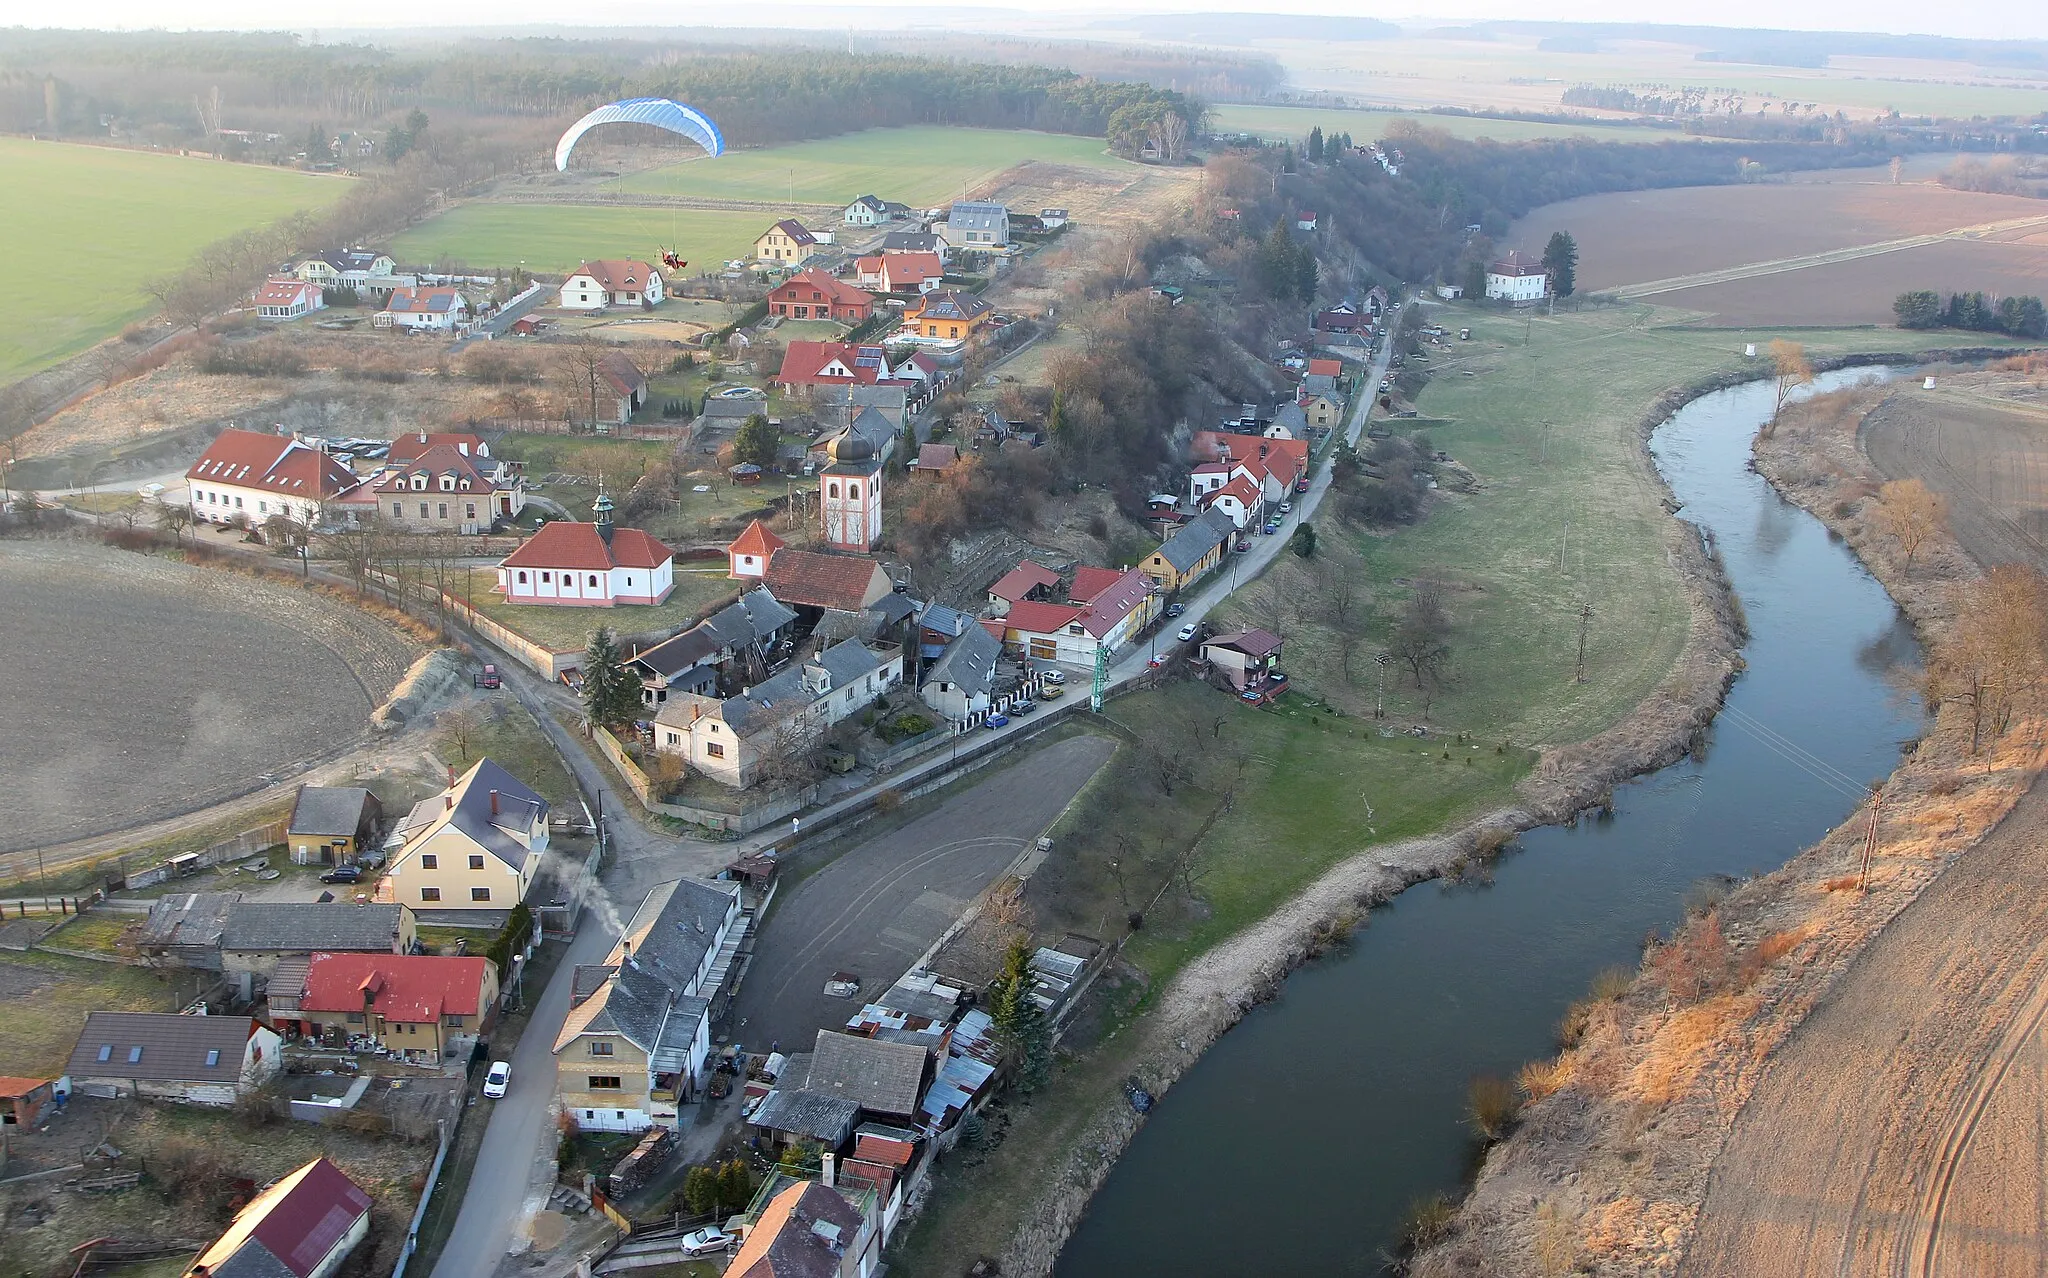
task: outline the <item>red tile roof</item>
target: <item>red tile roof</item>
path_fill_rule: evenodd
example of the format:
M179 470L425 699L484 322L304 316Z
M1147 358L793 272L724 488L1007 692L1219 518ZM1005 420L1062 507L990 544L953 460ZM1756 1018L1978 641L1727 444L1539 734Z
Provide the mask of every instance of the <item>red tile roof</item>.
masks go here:
M1076 568L1069 596L1076 601L1092 600L1106 590L1118 584L1125 574L1115 569L1087 566Z
M1262 487L1258 480L1249 474L1241 474L1208 496L1206 504L1212 504L1226 497L1234 498L1248 510L1262 497Z
M296 304L303 293L311 289L317 296L319 291L315 285L295 279L268 279L258 290L254 299L255 305L287 306Z
M771 557L776 551L785 547L787 543L765 527L759 519L754 519L728 547L729 553L745 555L749 554L765 559Z
M364 1012L367 995L369 1009L389 1021L428 1023L447 1015L481 1015L486 958L362 953L319 953L311 956L299 1007L308 1012Z
M615 567L652 569L674 557L672 549L641 530L616 527L608 547L593 523L558 521L545 524L501 563L505 567L602 571Z
M1025 560L990 586L989 593L996 598L1011 602L1023 600L1033 588L1050 586L1058 583L1059 576L1035 561Z
M773 290L769 294L771 302L804 302L813 300L810 294L821 293L824 300L836 306L871 307L874 300L872 295L831 275L823 270L813 268L801 271Z
M1306 372L1310 375L1339 376L1342 372L1342 362L1336 359L1322 358L1313 358L1308 361Z
M40 1089L52 1086L54 1079L13 1076L0 1076L0 1100L20 1098Z
M1134 569L1118 575L1118 580L1090 599L1081 620L1084 628L1097 639L1103 638L1135 609L1141 606L1151 587L1151 579L1140 571Z
M1012 602L1008 615L1004 620L1007 628L1029 633L1050 634L1062 631L1070 624L1083 617L1083 610L1077 607L1031 601Z
M598 361L596 369L619 397L630 397L646 387L648 383L647 377L630 358L621 352L606 352Z
M837 342L791 341L786 349L777 381L790 386L813 385L870 385L894 381L880 347ZM821 372L835 361L848 372Z
M324 451L287 437L260 432L231 429L222 432L186 474L187 480L201 480L315 500L331 499L356 486L359 481L352 472Z
M444 446L453 448L460 452L467 445L469 457L481 456L485 445L479 435L466 432L430 432L421 431L407 433L392 440L386 459L395 462L411 460L430 449Z
M194 1267L213 1272L227 1267L231 1272L275 1273L280 1265L298 1278L309 1278L362 1217L370 1211L373 1199L325 1157L313 1160L270 1187L243 1208L223 1234L198 1257ZM237 1255L246 1257L242 1263L232 1263Z
M853 1157L872 1162L900 1168L909 1165L915 1154L915 1143L870 1135L858 1135Z
M650 264L642 261L626 259L585 261L580 263L577 274L589 275L608 292L642 292L656 271Z
M958 450L953 444L925 443L920 446L915 468L921 471L943 471L956 464L959 458Z
M786 548L777 551L770 560L762 582L778 600L787 604L858 612L890 588L885 574L877 581L882 568L874 559Z
M385 310L391 313L453 313L458 314L467 310L467 303L460 293L452 288L415 289L400 288L393 291L386 303Z
M1285 643L1281 637L1263 629L1252 628L1211 638L1204 646L1228 647L1254 657L1264 657L1280 651Z

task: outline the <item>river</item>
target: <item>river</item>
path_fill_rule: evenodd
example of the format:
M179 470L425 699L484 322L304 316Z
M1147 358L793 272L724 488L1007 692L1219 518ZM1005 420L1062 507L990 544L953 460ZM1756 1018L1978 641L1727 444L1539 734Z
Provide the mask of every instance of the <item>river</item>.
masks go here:
M1554 1053L1554 1026L1602 968L1635 965L1643 937L1680 919L1686 894L1711 875L1747 875L1778 866L1840 822L1859 803L1858 787L1891 771L1921 712L1892 676L1919 658L1909 624L1849 551L1748 468L1750 439L1771 408L1769 384L1752 384L1697 399L1655 430L1650 450L1688 518L1712 530L1753 632L1738 679L1702 753L1617 789L1614 818L1527 832L1485 886L1418 885L1376 911L1343 951L1296 971L1278 998L1247 1015L1171 1090L1125 1152L1060 1258L1059 1278L1126 1278L1130 1275L1378 1274L1408 1204L1432 1192L1460 1193L1478 1152L1462 1120L1468 1079L1484 1072L1510 1077L1522 1062ZM1819 378L1818 391L1874 376L1858 370Z

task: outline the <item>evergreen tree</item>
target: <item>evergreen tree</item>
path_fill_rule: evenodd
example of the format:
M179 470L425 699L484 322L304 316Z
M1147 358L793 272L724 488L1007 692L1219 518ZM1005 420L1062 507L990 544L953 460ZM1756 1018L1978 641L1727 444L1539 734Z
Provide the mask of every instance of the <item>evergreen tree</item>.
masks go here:
M697 1215L708 1215L717 1212L721 1205L721 1188L719 1172L709 1165L699 1165L688 1168L683 1189L683 1199L691 1213Z
M1556 231L1549 239L1541 259L1548 273L1552 291L1559 297L1570 297L1575 290L1575 275L1578 253L1574 238L1568 232Z
M1311 162L1319 162L1323 159L1325 146L1323 133L1319 125L1312 128L1308 136L1305 151L1306 158Z
M1022 939L1010 946L1001 972L989 988L989 1009L997 1040L1004 1054L1016 1070L1018 1091L1028 1094L1044 1083L1050 1066L1050 1039L1042 1010L1031 996L1033 981L1029 968L1030 948Z
M640 682L626 667L609 626L599 626L586 647L582 672L584 681L583 698L587 714L592 723L608 728L629 722L638 715L642 707Z
M1295 294L1304 304L1313 304L1318 287L1318 264L1312 249L1305 244L1296 249L1294 269Z
M1932 290L1917 290L1902 293L1894 300L1893 309L1899 327L1909 329L1929 329L1939 327L1943 319L1941 298Z
M746 419L734 438L734 456L736 461L754 464L765 469L773 464L779 444L778 435L765 416L756 413Z
M732 1159L718 1169L716 1181L718 1202L722 1210L729 1212L739 1212L747 1207L756 1189L754 1178L746 1163L740 1159Z

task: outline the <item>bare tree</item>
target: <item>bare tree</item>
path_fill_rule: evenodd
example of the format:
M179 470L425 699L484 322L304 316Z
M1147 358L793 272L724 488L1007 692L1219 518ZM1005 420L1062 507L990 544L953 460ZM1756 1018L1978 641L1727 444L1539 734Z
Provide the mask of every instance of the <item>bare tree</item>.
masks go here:
M2001 564L1958 590L1953 626L1932 648L1927 673L1928 694L1933 700L1964 705L1969 709L1969 753L1980 751L1986 735L2001 736L2010 725L2016 707L2048 679L2048 580L2032 568Z
M588 404L587 424L594 426L598 418L600 396L605 386L604 364L608 349L603 343L584 335L564 344L559 355L560 377L566 392L565 414L573 421L574 414Z
M1794 393L1801 387L1813 382L1812 369L1802 345L1777 338L1768 345L1768 353L1774 372L1774 404L1770 420L1765 429L1767 435L1774 432L1780 416Z
M1906 557L1906 566L1909 571L1918 548L1942 527L1945 514L1945 502L1918 477L1887 482L1879 490L1876 515L1886 534L1898 544Z
M1352 678L1352 657L1363 637L1360 630L1363 612L1371 601L1371 594L1338 562L1326 556L1318 560L1312 605L1314 617L1329 629L1339 654L1342 674L1347 682Z
M88 352L86 361L103 389L109 389L123 379L131 365L122 342L114 340L101 343Z
M1395 658L1407 665L1418 689L1432 688L1439 683L1450 656L1447 640L1450 628L1448 617L1443 607L1441 583L1433 579L1425 579L1417 583L1394 634L1391 650Z
M815 716L807 712L798 712L786 716L769 731L763 744L759 778L777 787L800 787L815 783L821 771L819 756L825 737L824 729Z
M159 530L172 533L176 544L181 546L184 532L193 526L195 518L191 507L184 501L160 500L154 523Z

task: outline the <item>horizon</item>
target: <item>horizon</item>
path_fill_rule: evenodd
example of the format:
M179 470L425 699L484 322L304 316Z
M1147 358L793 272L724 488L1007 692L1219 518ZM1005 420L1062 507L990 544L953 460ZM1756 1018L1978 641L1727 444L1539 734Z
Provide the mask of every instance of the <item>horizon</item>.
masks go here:
M291 24L277 24L275 7L260 0L201 0L178 7L179 21L166 23L163 7L138 0L82 0L68 7L63 21L26 29L127 32L158 31L292 31L318 38L323 28L353 36L437 32L456 34L621 30L756 29L838 30L856 23L874 30L985 30L988 19L1014 18L989 34L1087 39L1090 27L1113 32L1115 19L1234 13L1339 18L1377 18L1416 31L1433 27L1505 21L1590 25L1613 24L1939 37L2003 41L2048 40L2048 7L2001 0L1934 18L1924 6L1901 1L1809 0L1790 11L1770 0L1738 0L1716 7L1710 18L1663 12L1651 18L1627 0L1548 0L1536 14L1514 0L1408 0L1403 13L1367 12L1363 4L1306 5L1288 0L1250 0L1202 9L1169 0L1132 0L1107 12L1082 0L1053 0L1032 8L995 7L978 10L983 26L965 24L957 7L925 4L883 8L859 2L764 6L737 13L715 10L676 24L674 8L648 0L597 0L580 8L581 22L563 22L558 7L529 0L459 0L433 8L430 16L405 0L321 0L295 8Z

